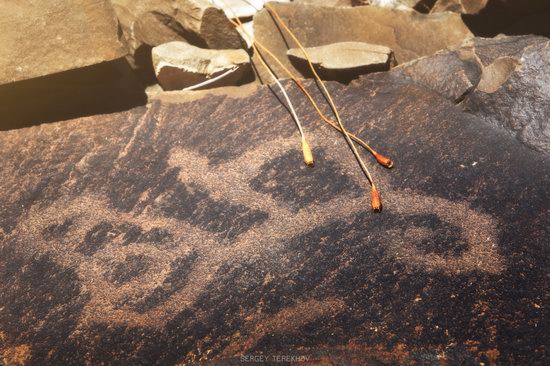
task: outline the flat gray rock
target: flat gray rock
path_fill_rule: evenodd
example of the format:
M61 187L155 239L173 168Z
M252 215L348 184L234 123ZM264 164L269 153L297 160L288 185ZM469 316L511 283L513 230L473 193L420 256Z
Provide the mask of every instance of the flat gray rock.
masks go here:
M233 85L237 84L247 71L251 71L249 54L243 49L209 50L197 47L184 42L174 41L152 48L152 59L155 73L160 84L165 90L194 89Z
M351 70L371 67L389 69L392 52L390 48L383 46L369 44L361 42L339 42L326 45L314 47L306 47L305 49L313 64L323 69L336 71L343 70ZM308 61L300 48L293 48L287 51L287 55L292 58L298 59L304 62Z

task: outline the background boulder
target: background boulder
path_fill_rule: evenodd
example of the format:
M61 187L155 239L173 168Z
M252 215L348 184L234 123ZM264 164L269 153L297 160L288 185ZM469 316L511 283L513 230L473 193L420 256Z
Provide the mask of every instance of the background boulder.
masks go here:
M118 22L109 0L34 0L30 1L0 1L0 43L2 47L0 58L0 84L24 80L109 61L125 56L127 52L126 44L118 29Z
M273 3L272 5L299 39L305 47L311 47L346 41L364 42L388 47L394 51L395 59L399 64L422 56L429 55L441 49L457 47L472 34L461 20L460 15L452 13L444 13L433 15L427 15L406 11L368 6L350 8L334 7L325 7L302 4L283 4ZM293 67L286 55L287 49L297 47L292 39L283 29L278 27L267 11L263 10L254 17L254 32L257 40L266 46L289 67ZM282 77L286 77L279 66L272 62L274 71ZM258 71L262 79L270 80L260 66Z

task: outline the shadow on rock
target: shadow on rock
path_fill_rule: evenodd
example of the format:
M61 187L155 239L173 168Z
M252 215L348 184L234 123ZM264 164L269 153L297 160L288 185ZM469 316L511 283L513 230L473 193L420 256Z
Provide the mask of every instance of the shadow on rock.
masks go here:
M44 123L66 120L79 117L123 111L138 106L146 104L147 99L144 89L124 59L119 59L114 61L22 81L12 83L0 86L0 113L1 119L0 130L7 130L27 127Z

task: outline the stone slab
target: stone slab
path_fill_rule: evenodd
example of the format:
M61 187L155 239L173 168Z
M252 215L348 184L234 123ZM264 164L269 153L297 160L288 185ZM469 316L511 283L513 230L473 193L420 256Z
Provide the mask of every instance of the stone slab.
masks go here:
M368 161L383 196L384 209L380 215L371 213L369 187L338 133L325 126L306 102L296 103L318 163L313 169L303 166L298 135L291 117L267 87L260 87L242 98L218 95L187 101L159 102L123 113L98 116L0 133L0 355L9 361L16 355L29 364L53 365L68 364L239 364L241 355L309 355L322 364L391 364L457 364L542 365L547 356L548 325L545 321L550 217L550 158L527 148L507 133L471 115L440 96L392 75L374 74L347 85L328 83L347 127L396 160L395 169L387 170ZM298 90L290 89L291 98L302 101Z
M106 0L30 0L26 1L0 1L0 43L2 50L0 57L0 84L4 84L56 73L113 60L125 56L127 52L126 44L118 28L118 22L111 4Z

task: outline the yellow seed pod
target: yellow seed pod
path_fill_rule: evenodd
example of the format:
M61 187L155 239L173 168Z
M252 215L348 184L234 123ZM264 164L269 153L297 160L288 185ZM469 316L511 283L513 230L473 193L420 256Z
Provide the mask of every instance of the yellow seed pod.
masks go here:
M302 140L302 147L303 151L304 163L308 166L313 167L314 165L314 160L312 152L310 147L305 138L303 139Z

